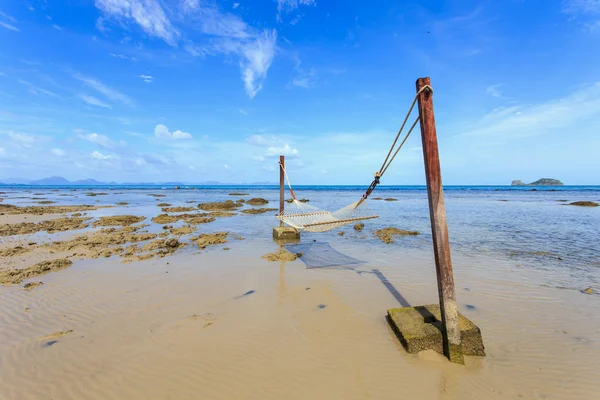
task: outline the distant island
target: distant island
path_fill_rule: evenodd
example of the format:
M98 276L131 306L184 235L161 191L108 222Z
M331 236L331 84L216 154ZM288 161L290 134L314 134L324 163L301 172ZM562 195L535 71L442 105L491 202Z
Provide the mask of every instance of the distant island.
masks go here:
M542 178L534 182L532 182L528 184L525 183L520 180L513 180L511 184L511 186L562 186L564 185L560 180L548 178Z
M276 185L276 182L270 182L234 183L224 183L217 181L207 181L190 183L180 182L130 182L118 183L113 181L109 182L103 182L92 179L87 179L72 181L60 176L54 176L37 180L32 180L20 178L12 178L0 179L0 185L29 185L52 186L68 186L72 185L81 186L111 186L115 185L122 186L150 186L154 185L159 186L175 186L198 185L217 186L221 185L225 186L244 185Z

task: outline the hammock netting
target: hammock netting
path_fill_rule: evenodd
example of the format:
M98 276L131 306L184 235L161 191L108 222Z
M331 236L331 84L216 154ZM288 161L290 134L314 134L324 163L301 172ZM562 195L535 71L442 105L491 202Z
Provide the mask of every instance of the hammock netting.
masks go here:
M310 232L324 232L364 220L378 218L369 208L366 201L358 201L333 212L326 211L299 201L293 198L293 202L286 206L283 215L277 215L278 219L291 226L298 229Z

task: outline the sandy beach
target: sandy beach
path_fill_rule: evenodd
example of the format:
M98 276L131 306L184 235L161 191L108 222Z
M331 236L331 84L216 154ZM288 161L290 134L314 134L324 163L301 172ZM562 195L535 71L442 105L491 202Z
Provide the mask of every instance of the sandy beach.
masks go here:
M352 226L322 234L302 234L303 252L318 251L318 245L327 245L357 262L335 267L308 268L303 260L270 239L277 205L276 191L249 191L232 196L226 191L149 191L34 190L39 194L17 189L3 191L0 220L0 399L308 399L398 399L573 399L597 397L600 362L600 280L597 238L600 209L562 205L561 196L573 201L591 198L571 193L484 194L449 193L447 201L459 311L481 327L487 357L467 357L465 366L454 365L435 352L407 354L384 319L387 308L437 303L437 289L424 192L404 195L382 191L381 197L398 201L373 201L371 207L382 217L356 231ZM354 192L335 195L317 191L306 194L311 203L327 209L356 196ZM410 233L382 238L377 230L394 227ZM285 261L270 261L266 254L280 251L294 255ZM35 204L39 196L54 204ZM569 239L561 237L567 223Z

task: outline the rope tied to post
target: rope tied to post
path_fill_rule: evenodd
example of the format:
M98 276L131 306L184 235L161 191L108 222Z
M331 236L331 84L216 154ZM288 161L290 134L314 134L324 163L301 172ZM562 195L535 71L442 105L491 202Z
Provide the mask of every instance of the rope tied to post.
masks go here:
M417 92L408 110L401 126L394 140L382 165L379 171L375 173L374 179L366 191L357 205L357 207L366 200L380 182L380 180L383 176L410 135L419 121L420 116L417 116L403 139L400 143L397 148L395 147L415 106L420 95L425 92L433 93L433 88L429 85L425 85Z

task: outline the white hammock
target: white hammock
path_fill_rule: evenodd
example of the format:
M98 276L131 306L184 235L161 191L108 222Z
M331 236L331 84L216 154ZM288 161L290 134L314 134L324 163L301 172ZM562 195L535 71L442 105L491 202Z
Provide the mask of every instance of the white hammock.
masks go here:
M378 218L378 216L373 214L367 205L366 201L358 201L333 212L329 212L293 199L293 201L285 210L283 214L277 215L278 219L291 226L298 229L311 232L324 232L357 222L363 220Z

